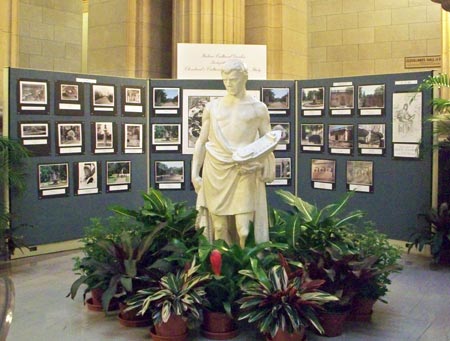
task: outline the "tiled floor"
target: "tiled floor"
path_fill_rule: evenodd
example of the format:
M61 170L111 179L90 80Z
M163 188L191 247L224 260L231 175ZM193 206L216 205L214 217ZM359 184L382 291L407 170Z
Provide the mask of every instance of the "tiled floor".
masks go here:
M14 317L7 341L100 340L150 340L147 328L128 328L121 326L114 316L107 317L102 313L90 312L82 303L81 295L73 301L65 297L75 277L71 270L73 257L79 253L73 252L16 260L9 263L0 263L0 275L9 275L13 280L16 292ZM337 341L350 340L415 340L450 341L450 268L435 269L430 267L428 258L412 255L405 255L402 261L404 268L402 272L393 276L390 291L387 297L389 304L376 303L371 323L347 322L344 335L332 339ZM254 328L245 326L236 341L264 340ZM308 340L323 340L328 339L308 332ZM193 333L190 340L207 340Z

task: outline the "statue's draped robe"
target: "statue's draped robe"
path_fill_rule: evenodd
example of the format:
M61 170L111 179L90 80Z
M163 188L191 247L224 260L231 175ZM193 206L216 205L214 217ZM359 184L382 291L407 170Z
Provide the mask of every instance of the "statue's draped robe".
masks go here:
M232 155L235 150L228 142L223 134L216 118L220 105L220 100L215 100L208 105L209 113L209 133L202 173L203 183L197 197L197 208L199 212L197 223L198 227L206 227L206 234L209 239L213 240L213 233L209 213L217 215L233 216L237 214L254 212L254 224L255 242L260 243L269 240L268 227L268 217L265 184L261 178L272 177L275 169L273 152L258 161L245 164L239 164L232 160ZM260 137L255 134L254 140Z

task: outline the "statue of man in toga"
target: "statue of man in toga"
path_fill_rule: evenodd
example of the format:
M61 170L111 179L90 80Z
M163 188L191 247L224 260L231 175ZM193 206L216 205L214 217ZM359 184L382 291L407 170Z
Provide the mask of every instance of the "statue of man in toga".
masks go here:
M256 157L246 157L252 153L252 144L270 134L270 124L269 115L266 105L245 93L248 74L246 66L239 60L229 60L222 67L222 77L227 93L225 97L209 102L203 112L201 132L195 146L192 167L192 180L197 196L197 209L199 210L198 225L210 228L212 239L224 239L228 244L237 243L244 248L249 231L250 222L254 222L255 239L257 243L268 241L268 219L265 183L273 181L275 174L274 156L272 152L277 142L261 153L261 145L257 146ZM239 151L245 154L239 157Z

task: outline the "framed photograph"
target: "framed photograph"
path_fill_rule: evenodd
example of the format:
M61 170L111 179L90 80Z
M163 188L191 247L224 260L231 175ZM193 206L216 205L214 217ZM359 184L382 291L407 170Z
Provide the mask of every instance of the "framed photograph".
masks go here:
M132 117L141 117L145 116L145 106L144 102L145 94L145 88L137 86L130 86L126 85L121 87L121 94L123 99L122 102L122 115Z
M334 86L330 88L330 100L329 107L331 115L351 115L354 107L354 86Z
M329 190L333 190L335 185L336 179L336 160L322 159L311 159L311 179L313 188Z
M95 122L95 148L94 153L115 153L115 124L112 122Z
M69 174L68 163L55 163L51 164L38 164L38 179L39 197L41 198L49 196L55 196L66 195L68 194L69 180Z
M114 85L100 84L92 84L91 99L92 110L92 114L97 115L114 115L115 113L116 98L115 87Z
M75 177L77 180L75 184L75 195L98 194L100 191L101 175L100 163L96 161L88 161L86 162L79 162L74 164L74 169Z
M353 149L354 133L354 125L328 125L328 147L330 153L339 154L351 154Z
M399 92L397 93L393 93L392 140L395 143L420 143L422 139L422 92Z
M44 80L38 80L20 79L17 84L18 104L17 102L18 114L35 114L40 115L45 114L49 114L49 96L48 81Z
M153 106L155 114L178 114L178 110L180 107L180 88L153 88Z
M301 88L301 104L302 114L305 116L322 116L324 108L324 99L325 87L315 87L313 88Z
M20 100L20 104L46 105L48 104L48 95L47 82L43 81L34 81L20 80L19 83L20 89L19 96Z
M131 179L131 161L106 161L106 172L107 178L106 182L107 188L107 192L118 191L126 191L130 189Z
M288 122L272 122L271 125L271 130L278 130L282 131L281 139L280 140L275 150L288 150L288 146L290 145L290 123Z
M182 150L183 154L192 154L194 149L195 144L200 134L202 123L202 118L203 112L207 104L212 101L226 95L226 90L207 90L187 89L189 90L183 90L183 139Z
M181 124L152 124L152 149L155 151L179 151L181 144Z
M385 107L385 84L380 84L376 85L364 85L358 86L358 104L359 114L362 116L367 116L382 115Z
M321 151L324 144L324 124L301 124L301 145L303 151Z
M381 155L384 153L386 140L385 124L358 124L358 147L360 154Z
M155 161L155 182L160 189L181 189L184 182L184 161ZM176 184L174 185L167 185L169 184Z
M62 81L57 81L55 84L55 115L71 115L80 116L84 115L82 108L84 102L83 89L83 85L82 83Z
M57 152L60 154L77 154L82 153L83 149L83 124L80 122L66 122L62 123L58 122L56 124L56 128L58 136L57 147Z
M57 123L58 139L58 146L63 147L82 146L82 123Z
M268 109L271 114L287 114L290 107L290 88L262 88L262 100L266 105Z
M143 128L143 124L124 124L124 149L125 153L143 153L143 134L144 132Z
M49 126L48 122L34 122L32 123L20 123L20 138L24 139L37 138L47 138L49 135Z
M275 158L275 178L271 183L267 183L267 185L271 185L286 186L290 185L292 174L291 158L287 157L288 158Z
M347 160L346 171L347 181L347 185L348 189L361 192L373 192L373 161L359 161Z

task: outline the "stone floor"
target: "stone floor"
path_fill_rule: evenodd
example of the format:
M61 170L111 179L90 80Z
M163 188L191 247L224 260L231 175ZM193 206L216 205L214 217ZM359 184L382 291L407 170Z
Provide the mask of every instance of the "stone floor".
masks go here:
M150 340L148 328L128 328L121 326L115 316L106 317L103 313L90 312L83 304L81 296L77 296L74 301L65 297L71 284L76 277L71 270L73 264L72 259L78 252L67 252L16 260L0 264L0 275L8 275L13 280L16 294L13 320L8 337L8 341L99 340ZM332 339L337 341L358 340L415 340L450 341L450 268L432 268L428 258L415 255L405 255L402 260L405 269L400 273L392 276L392 283L387 299L390 304L376 303L371 323L347 322L344 334ZM264 340L253 327L244 326L240 335L234 341ZM328 339L308 332L307 340L323 340ZM190 340L208 340L192 332Z

